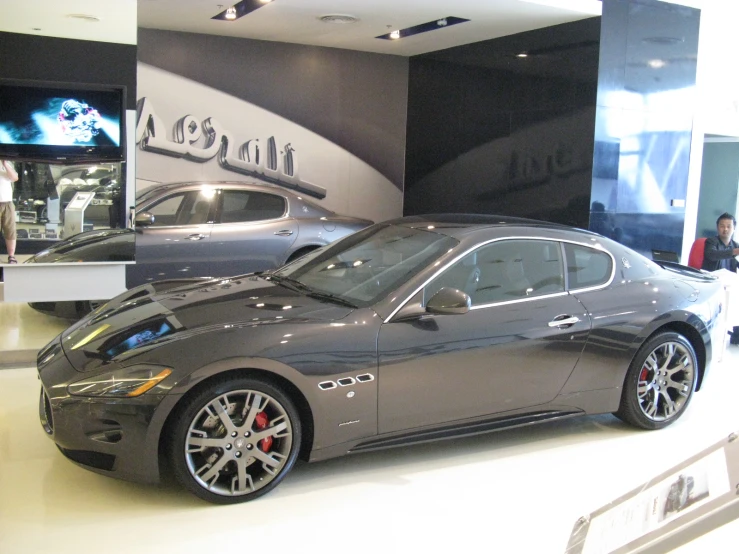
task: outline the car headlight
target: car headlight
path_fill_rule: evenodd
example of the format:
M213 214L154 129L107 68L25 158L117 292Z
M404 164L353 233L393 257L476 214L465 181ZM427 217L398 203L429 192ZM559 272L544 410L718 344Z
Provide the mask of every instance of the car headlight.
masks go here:
M115 397L130 398L140 396L161 382L173 372L170 368L125 368L79 381L68 385L67 389L69 394L77 396L104 397Z

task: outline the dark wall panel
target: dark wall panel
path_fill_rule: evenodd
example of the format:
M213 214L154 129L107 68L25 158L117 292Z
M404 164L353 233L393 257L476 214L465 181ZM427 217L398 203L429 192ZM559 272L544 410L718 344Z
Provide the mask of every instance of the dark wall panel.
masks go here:
M2 77L6 78L113 85L125 85L127 89L127 109L136 109L136 79L137 49L136 45L96 42L21 34L0 32L0 65Z
M404 214L409 215L441 211L503 214L544 219L587 227L591 180L599 47L600 17L580 21L413 57L410 61ZM525 51L528 57L517 57Z

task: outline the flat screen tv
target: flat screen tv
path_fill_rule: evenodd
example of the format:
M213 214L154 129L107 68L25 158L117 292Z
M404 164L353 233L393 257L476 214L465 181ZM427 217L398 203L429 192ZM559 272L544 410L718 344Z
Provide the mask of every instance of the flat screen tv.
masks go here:
M13 80L0 79L0 159L66 164L88 162L123 161L125 157L125 121L126 91L124 86Z

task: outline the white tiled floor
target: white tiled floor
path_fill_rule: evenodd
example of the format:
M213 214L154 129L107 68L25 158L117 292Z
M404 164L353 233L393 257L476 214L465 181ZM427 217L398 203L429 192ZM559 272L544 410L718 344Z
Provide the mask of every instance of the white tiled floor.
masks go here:
M34 310L25 303L0 302L0 358L5 351L18 350L40 349L52 338L70 325L69 321L59 318L48 316Z
M208 505L175 487L146 487L99 476L67 462L41 430L37 413L38 383L34 368L0 370L0 553L181 553L269 551L276 554L284 552L448 552L563 553L575 519L596 509L739 429L739 347L731 346L722 362L713 366L703 390L695 396L685 416L662 432L637 432L610 416L582 418L470 438L346 457L315 464L299 464L276 490L256 502L226 507ZM679 550L681 554L711 552L737 552L735 537L738 525L732 523Z

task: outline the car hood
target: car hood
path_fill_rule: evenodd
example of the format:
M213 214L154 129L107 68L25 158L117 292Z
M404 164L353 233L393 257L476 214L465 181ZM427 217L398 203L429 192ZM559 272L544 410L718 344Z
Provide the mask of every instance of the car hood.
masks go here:
M342 319L352 312L353 308L322 299L316 299L281 285L270 282L255 274L220 280L197 281L166 290L157 290L157 284L136 287L109 302L66 330L61 336L62 348L77 371L90 371L114 362L124 363L129 358L150 349L200 333L215 333L239 327L253 327L259 325L322 322Z
M122 262L134 260L135 248L135 232L130 229L103 229L105 230L81 232L46 249L28 259L25 263L93 262L102 262L117 261Z

